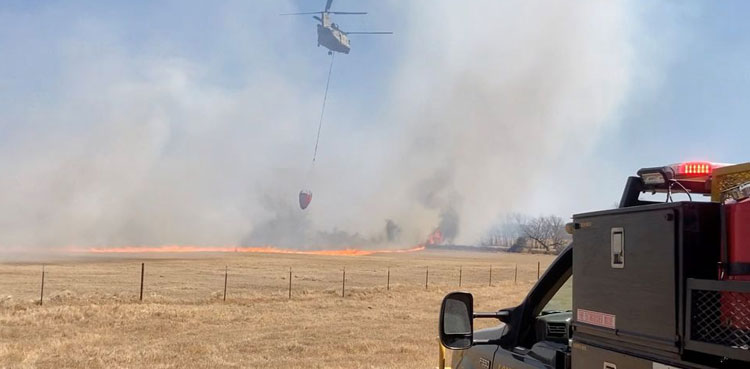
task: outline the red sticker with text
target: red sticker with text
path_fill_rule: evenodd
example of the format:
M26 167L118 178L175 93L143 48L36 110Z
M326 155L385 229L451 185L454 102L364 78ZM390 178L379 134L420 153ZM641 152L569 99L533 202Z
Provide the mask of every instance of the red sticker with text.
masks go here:
M577 321L580 322L596 326L612 329L616 329L615 321L616 317L615 315L592 311L581 309L577 309Z

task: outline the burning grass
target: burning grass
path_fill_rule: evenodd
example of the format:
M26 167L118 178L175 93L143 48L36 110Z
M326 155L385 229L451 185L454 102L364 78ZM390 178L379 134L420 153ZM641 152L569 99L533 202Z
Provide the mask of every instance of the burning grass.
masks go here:
M283 254L345 256L360 256L380 254L408 253L425 250L425 246L418 246L406 249L377 249L371 250L355 248L349 248L325 250L301 250L277 248L272 246L254 247L214 247L194 246L168 245L166 246L150 247L136 246L114 247L110 248L98 247L81 250L74 250L77 252L100 254L109 254L113 253L128 254L159 253L189 253L212 252L231 252L256 253Z
M536 277L536 263L541 259L543 267L551 261L550 257L525 255L420 252L356 257L321 255L232 253L172 256L150 255L146 262L144 302L137 301L141 257L131 254L99 255L91 259L61 262L47 266L46 298L44 306L35 305L39 290L39 267L27 264L0 264L0 367L23 368L98 368L121 367L189 368L433 368L436 363L436 322L440 301L446 292L457 289L458 267L463 266L462 289L475 293L478 310L491 310L511 305L521 300ZM224 265L229 265L228 300L222 302ZM348 272L346 298L340 298L342 267ZM290 301L287 297L289 266L293 272L293 295ZM519 284L512 283L513 267L519 265ZM429 289L424 288L425 266L430 268ZM492 287L487 286L490 263L495 281ZM391 290L386 289L386 271L391 268Z

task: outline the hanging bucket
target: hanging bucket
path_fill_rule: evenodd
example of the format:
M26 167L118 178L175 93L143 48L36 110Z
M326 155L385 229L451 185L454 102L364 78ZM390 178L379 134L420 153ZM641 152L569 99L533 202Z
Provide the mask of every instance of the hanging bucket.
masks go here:
M299 204L301 209L306 209L310 203L312 199L312 192L308 190L301 190L299 194Z

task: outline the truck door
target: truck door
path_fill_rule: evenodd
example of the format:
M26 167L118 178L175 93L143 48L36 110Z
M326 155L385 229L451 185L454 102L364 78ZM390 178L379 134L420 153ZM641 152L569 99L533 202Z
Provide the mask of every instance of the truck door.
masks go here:
M570 244L547 269L519 306L488 313L478 313L473 311L473 295L463 292L455 292L446 296L441 307L440 324L440 343L457 351L452 356L452 367L464 369L570 369L570 324L572 317L572 270L573 248ZM488 329L467 333L464 326L473 327L471 323L476 318L492 318L502 320L501 329L488 336ZM446 310L447 305L463 307L463 310ZM464 325L446 325L445 322L460 323Z
M531 368L540 369L565 369L570 368L570 353L569 342L571 329L572 309L572 294L573 278L569 274L563 283L554 291L550 291L551 298L539 301L540 306L526 307L537 313L532 321L526 322L533 325L529 334L533 335L531 345L511 347L500 347L495 353L494 368L501 369Z

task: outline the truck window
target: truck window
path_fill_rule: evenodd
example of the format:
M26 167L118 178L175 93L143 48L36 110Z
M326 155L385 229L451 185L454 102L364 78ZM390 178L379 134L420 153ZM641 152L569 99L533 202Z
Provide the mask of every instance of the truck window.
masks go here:
M572 311L572 297L573 277L571 276L560 288L542 310L542 312L555 311Z

